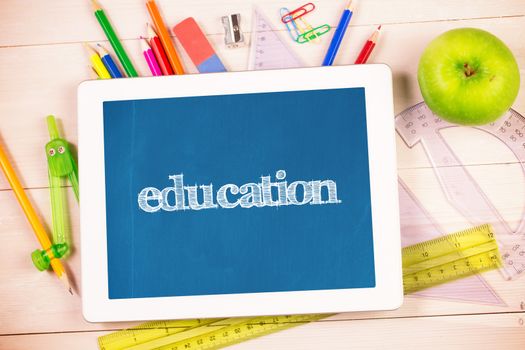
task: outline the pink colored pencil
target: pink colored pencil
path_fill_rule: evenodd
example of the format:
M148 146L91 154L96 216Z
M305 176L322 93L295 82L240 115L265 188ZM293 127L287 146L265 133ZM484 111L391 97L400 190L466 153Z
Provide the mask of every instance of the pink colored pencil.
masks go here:
M141 47L145 58L148 65L153 76L159 76L163 75L153 52L151 48L147 42L144 38L141 38Z

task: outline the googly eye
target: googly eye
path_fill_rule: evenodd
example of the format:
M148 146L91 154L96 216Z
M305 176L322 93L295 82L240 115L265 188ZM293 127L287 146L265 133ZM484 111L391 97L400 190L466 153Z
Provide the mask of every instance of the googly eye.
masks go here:
M58 148L58 152L61 154L63 154L65 152L65 148L63 146L59 146Z
M50 148L48 152L50 156L54 156L56 154L56 150L54 148Z

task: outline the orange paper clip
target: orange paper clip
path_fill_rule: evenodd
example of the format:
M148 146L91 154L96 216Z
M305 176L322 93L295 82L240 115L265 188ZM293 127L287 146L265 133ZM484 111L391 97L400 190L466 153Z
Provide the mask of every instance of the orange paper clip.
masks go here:
M299 18L314 10L316 6L312 3L308 3L288 13L281 17L281 21L285 24L298 19Z

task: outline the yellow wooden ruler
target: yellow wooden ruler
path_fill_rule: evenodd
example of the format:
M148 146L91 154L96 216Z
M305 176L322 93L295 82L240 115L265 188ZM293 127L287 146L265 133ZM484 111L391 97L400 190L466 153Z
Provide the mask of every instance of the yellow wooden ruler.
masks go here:
M331 314L308 314L310 315L271 316L240 318L186 320L174 321L159 321L149 322L136 327L99 337L99 346L101 350L204 350L217 349L327 317ZM404 248L403 249L403 273L404 293L408 294L416 291L501 266L501 260L491 225L483 225Z

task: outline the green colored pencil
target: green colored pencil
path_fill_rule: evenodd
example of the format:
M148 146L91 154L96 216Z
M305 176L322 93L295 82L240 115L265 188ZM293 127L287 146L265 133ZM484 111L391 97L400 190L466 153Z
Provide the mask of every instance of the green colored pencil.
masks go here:
M138 75L130 59L120 41L118 38L105 13L101 7L96 0L92 0L93 9L96 17L112 46L116 54L124 69L129 77L137 77Z

